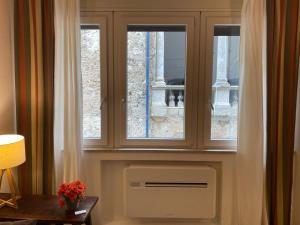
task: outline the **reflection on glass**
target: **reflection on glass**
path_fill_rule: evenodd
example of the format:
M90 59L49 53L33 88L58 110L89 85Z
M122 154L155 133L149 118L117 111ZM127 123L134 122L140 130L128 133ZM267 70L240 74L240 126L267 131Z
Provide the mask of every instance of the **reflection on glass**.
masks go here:
M214 28L213 57L212 91L211 129L211 140L228 140L237 138L237 127L238 105L239 96L238 92L239 90L239 54L240 32L240 27L235 25L216 25Z
M83 106L83 138L101 138L101 120L100 99L101 95L100 74L100 31L99 26L95 25L81 25L81 66L82 84Z
M127 127L127 138L156 139L184 139L185 101L185 87L186 55L186 30L185 26L155 25L129 25L127 35Z

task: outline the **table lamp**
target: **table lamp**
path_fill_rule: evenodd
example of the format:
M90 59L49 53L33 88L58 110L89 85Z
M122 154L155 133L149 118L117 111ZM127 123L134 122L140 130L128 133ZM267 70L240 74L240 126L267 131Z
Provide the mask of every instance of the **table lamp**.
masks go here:
M12 134L6 135L0 135L0 188L1 190L2 178L5 172L6 173L11 195L10 199L6 200L0 198L0 208L6 205L17 209L17 200L21 198L20 193L13 177L13 174L11 168L15 167L25 162L26 157L25 156L25 146L24 137L20 135Z

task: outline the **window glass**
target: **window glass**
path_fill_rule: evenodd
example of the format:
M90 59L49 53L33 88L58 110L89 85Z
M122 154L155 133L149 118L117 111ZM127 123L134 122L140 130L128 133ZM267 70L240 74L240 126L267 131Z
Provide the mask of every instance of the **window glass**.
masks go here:
M212 86L211 122L211 140L229 140L237 138L237 125L239 93L239 54L240 32L240 27L236 25L215 25L214 28L213 53L213 63Z
M83 138L101 139L101 100L100 102L101 97L100 64L100 29L98 25L81 25L81 66L82 84L83 106Z
M182 25L128 25L127 29L127 118L126 123L127 139L135 139L139 138L144 139L184 139L185 109L185 84L186 62L186 27Z

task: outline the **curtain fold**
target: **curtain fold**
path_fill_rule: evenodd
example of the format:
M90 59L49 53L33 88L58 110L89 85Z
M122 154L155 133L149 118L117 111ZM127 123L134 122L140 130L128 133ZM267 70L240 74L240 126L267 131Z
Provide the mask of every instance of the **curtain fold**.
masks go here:
M267 0L267 54L268 60L267 64L268 82L268 106L267 114L268 118L267 125L267 179L268 211L271 225L289 225L291 216L291 204L293 173L294 141L296 103L299 59L299 0Z
M53 96L54 90L53 86L54 50L54 40L53 17L53 0L15 0L15 36L15 58L16 72L15 76L16 86L17 129L18 133L24 135L26 147L26 162L19 167L19 186L22 194L29 194L52 193L53 155Z
M55 43L57 51L55 53L55 113L54 132L55 156L57 168L56 175L56 181L58 185L61 181L69 182L79 178L80 158L80 153L82 148L81 121L81 87L80 64L80 4L79 0L55 0ZM61 171L63 171L63 176L60 175Z
M43 192L48 194L55 190L54 183L54 137L53 133L54 127L54 69L54 55L55 51L54 48L55 44L54 37L54 0L43 0L42 3L42 20L43 44L43 51L44 73L44 94L45 92L44 100L45 104L44 113L44 136L43 145L45 149L43 157L43 166L44 172L48 176L44 176L43 183Z
M298 75L298 77L297 94L296 115L295 139L294 154L294 169L293 188L292 209L291 217L292 215L291 221L291 225L296 225L300 224L300 216L299 212L300 206L300 80ZM300 62L299 60L299 65L298 74L300 73ZM299 31L300 33L300 28Z
M265 5L263 0L244 0L242 11L241 24L241 39L240 62L241 67L240 72L240 94L239 117L239 129L238 148L236 158L236 187L237 189L235 199L236 205L235 214L235 224L240 225L260 225L267 222L266 217L263 213L264 202L264 187L265 153L265 85L265 54L264 50L265 44Z

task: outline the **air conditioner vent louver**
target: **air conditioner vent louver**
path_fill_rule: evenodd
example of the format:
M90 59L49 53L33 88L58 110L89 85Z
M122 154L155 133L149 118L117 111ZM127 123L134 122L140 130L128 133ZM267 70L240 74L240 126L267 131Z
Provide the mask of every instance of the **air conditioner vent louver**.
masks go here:
M126 215L130 217L141 218L194 218L211 219L216 216L216 170L208 166L152 166L144 165L142 166L130 166L124 169L124 204Z
M158 187L175 188L207 188L208 186L208 184L206 183L192 183L168 182L145 182L145 187Z

